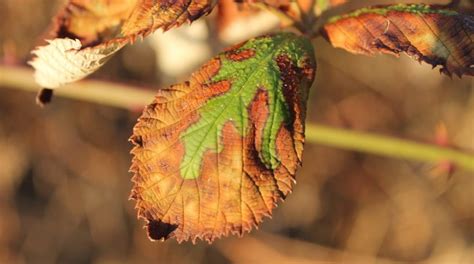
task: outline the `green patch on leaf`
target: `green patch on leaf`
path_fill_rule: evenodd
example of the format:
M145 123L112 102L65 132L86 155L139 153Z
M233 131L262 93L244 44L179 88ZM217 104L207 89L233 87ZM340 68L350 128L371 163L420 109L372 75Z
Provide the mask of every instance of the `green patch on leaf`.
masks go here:
M233 52L253 51L253 55L242 60L232 59L224 53L217 57L221 62L221 67L218 73L210 80L209 84L221 81L230 81L231 87L229 91L210 100L198 110L200 119L183 133L180 137L185 147L185 155L182 161L181 176L186 179L194 179L199 177L204 153L209 150L216 152L221 151L222 147L220 140L223 125L230 120L238 130L243 139L249 130L248 110L251 102L260 88L268 92L268 102L270 114L264 128L260 158L262 163L268 168L274 169L279 165L280 161L276 152L276 137L281 126L288 125L290 121L289 112L282 89L283 83L280 77L280 71L276 61L278 56L284 55L291 59L295 65L301 65L309 56L313 56L312 45L308 39L288 33L284 33L267 37L263 37L251 40Z

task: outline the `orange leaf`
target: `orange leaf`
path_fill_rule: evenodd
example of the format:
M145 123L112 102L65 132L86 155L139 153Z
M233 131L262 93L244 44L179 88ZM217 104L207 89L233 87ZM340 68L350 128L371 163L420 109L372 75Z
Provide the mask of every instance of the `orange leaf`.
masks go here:
M135 127L131 140L134 145L131 170L134 184L131 197L137 201L138 216L146 220L150 239L159 240L173 237L180 241L202 239L210 242L229 233L242 235L261 222L265 216L270 216L278 201L285 198L291 191L296 171L301 164L304 136L304 124L307 96L314 77L315 69L313 50L309 39L289 33L282 33L250 40L216 56L194 73L187 82L159 90L154 101L147 106Z

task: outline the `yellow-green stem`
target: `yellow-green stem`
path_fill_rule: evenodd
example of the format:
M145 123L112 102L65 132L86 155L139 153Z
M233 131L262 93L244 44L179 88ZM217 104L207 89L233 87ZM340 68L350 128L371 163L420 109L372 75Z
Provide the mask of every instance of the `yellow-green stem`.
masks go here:
M415 142L397 138L349 130L335 128L322 125L308 124L306 127L306 139L308 142L330 146L345 149L391 157L395 158L416 160L420 161L431 162L451 161L459 166L474 172L474 155L450 148L441 147L434 145Z
M397 158L414 160L435 163L443 161L449 161L467 170L474 171L474 155L459 150L390 137L314 124L308 124L306 127L306 138L307 142L356 151ZM152 101L154 95L153 91L143 89L114 83L99 81L81 81L55 91L55 95L111 106L128 109L134 109L142 107ZM34 82L33 73L31 70L25 68L0 66L0 88L11 88L36 92L41 88Z

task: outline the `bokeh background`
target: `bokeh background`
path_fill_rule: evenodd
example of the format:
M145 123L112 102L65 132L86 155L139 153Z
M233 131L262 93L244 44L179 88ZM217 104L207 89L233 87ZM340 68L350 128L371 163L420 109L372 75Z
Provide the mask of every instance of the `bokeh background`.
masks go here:
M294 191L258 229L242 238L228 237L209 245L204 243L149 242L141 220L137 220L133 202L128 200L131 184L129 171L131 146L127 141L140 110L134 109L127 110L56 97L51 105L41 108L34 104L35 94L10 88L0 83L0 206L0 263L460 263L465 264L474 263L474 174L457 167L451 173L438 164L423 164L411 161L390 159L310 144L306 145L303 167L299 170ZM420 64L404 56L398 58L386 56L367 57L354 55L332 48L321 38L314 40L318 63L317 77L311 93L308 121L428 142L447 140L452 146L474 151L474 79L467 77L463 79L442 76L426 64ZM278 29L278 21L272 14L247 11L242 15L230 6L231 1L225 0L227 15L214 13L206 19L167 33L158 32L145 40L122 50L91 78L156 89L182 80L200 64L229 44L260 33ZM57 0L0 0L0 64L11 67L25 66L33 47L41 42L51 19L63 1Z

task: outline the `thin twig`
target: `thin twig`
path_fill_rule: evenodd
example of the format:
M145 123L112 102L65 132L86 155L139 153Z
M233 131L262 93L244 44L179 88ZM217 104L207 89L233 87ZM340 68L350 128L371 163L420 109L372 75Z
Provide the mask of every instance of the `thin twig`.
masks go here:
M152 91L136 87L131 87L126 85L109 82L100 81L84 80L84 81L72 83L54 91L54 95L69 98L96 103L98 104L122 108L131 109L141 108L146 104L150 103L154 97ZM42 89L34 80L33 75L33 71L27 68L21 67L12 67L0 65L0 88L11 88L28 91L36 93ZM32 107L35 107L35 96L31 98Z

